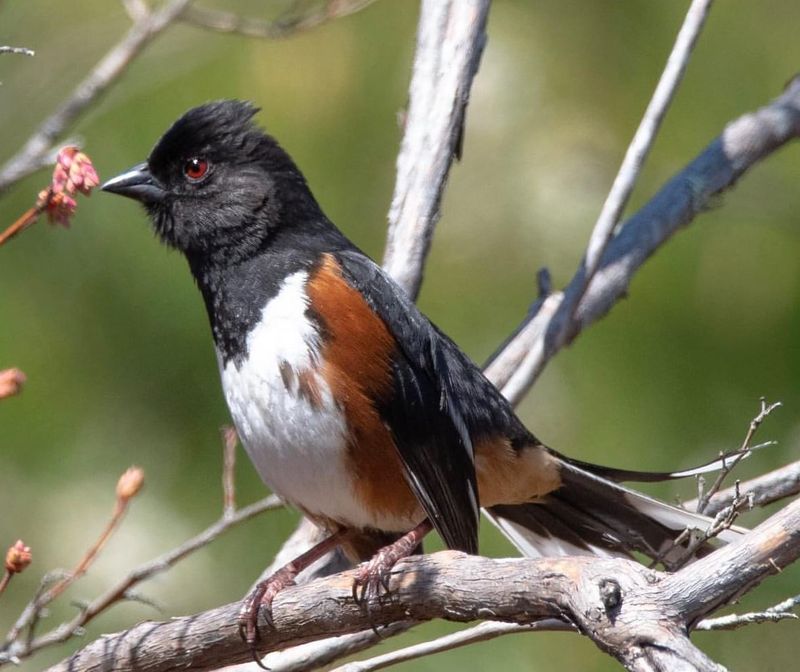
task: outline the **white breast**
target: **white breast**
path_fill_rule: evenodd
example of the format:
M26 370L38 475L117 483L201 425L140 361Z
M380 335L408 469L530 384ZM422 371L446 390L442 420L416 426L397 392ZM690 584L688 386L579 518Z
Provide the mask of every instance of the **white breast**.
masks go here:
M346 440L346 422L341 408L336 404L324 379L316 373L319 354L319 337L315 326L306 315L308 300L305 290L308 273L299 271L285 279L278 293L263 309L261 320L247 337L247 358L237 366L230 360L224 368L218 352L223 389L233 420L245 449L264 482L277 494L311 514L319 514L352 526L369 526L374 524L355 497L352 481L345 468ZM302 393L297 374L304 371L313 378L317 393L314 399ZM296 375L286 375L290 368Z

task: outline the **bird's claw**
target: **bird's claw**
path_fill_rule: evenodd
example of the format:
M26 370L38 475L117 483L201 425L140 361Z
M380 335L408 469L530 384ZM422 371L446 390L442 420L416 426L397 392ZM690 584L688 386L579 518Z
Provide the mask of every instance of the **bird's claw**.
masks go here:
M271 629L275 628L272 612L272 603L279 592L285 588L294 584L294 573L284 567L268 578L258 583L254 590L243 600L238 617L238 627L240 637L249 648L254 661L263 669L267 669L260 660L257 649L257 645L260 639L258 623L259 614L262 613L267 626Z

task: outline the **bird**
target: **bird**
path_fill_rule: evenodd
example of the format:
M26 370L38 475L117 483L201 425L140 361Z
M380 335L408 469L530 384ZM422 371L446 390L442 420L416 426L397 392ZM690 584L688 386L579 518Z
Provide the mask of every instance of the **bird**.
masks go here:
M387 574L400 559L419 551L425 534L435 529L449 549L477 554L480 509L526 555L646 556L670 567L687 551L676 539L688 528L706 530L710 519L645 495L622 484L680 478L719 468L719 461L679 472L642 472L603 466L573 459L545 445L520 420L509 403L465 353L426 317L381 267L349 240L326 216L292 157L253 120L259 109L244 100L220 100L189 109L159 139L146 160L103 184L102 190L140 201L162 243L181 252L201 293L209 319L225 400L244 449L266 485L328 533L320 543L264 580L244 599L239 617L242 636L254 651L260 610L271 625L271 602L303 569L338 546L359 565L352 594L363 603L387 589ZM718 535L722 543L733 540L742 530L733 527ZM712 549L709 541L695 545L695 554Z

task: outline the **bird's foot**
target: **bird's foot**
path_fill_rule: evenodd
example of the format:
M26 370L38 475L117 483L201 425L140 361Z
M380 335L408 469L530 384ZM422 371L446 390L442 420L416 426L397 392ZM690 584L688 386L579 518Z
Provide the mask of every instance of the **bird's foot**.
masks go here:
M431 524L426 520L393 543L380 549L370 560L359 567L352 589L353 600L365 609L369 608L370 603L377 601L378 605L390 592L390 581L392 569L401 560L413 554L420 545L423 538L432 528Z
M258 621L259 614L263 606L265 621L270 628L275 628L272 616L272 604L275 598L284 588L294 585L297 575L326 554L340 545L348 532L340 530L327 537L275 572L267 579L258 583L255 588L242 602L238 618L240 636L248 646L255 662L262 668L267 669L261 662L256 649L259 640Z
M364 563L359 567L353 584L352 593L355 602L365 608L371 600L377 599L379 603L383 596L389 593L389 581L392 569L397 562L408 555L400 553L392 546L383 547L369 561Z
M258 583L254 589L242 602L238 618L239 632L241 637L250 649L254 660L262 669L267 669L261 662L256 649L260 636L258 626L258 617L263 608L264 619L270 628L274 628L274 622L272 616L272 604L277 594L285 588L295 584L294 580L298 572L291 564L283 567L266 579Z

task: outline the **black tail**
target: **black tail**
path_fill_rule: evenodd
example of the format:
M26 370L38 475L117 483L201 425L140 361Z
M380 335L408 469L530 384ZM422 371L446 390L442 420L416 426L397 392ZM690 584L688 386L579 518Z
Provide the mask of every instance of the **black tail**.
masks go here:
M620 485L616 480L660 481L703 473L721 467L716 462L689 471L668 473L633 472L602 467L561 458L562 487L545 497L523 505L502 505L491 507L487 512L489 519L526 555L532 557L562 555L630 556L634 552L640 552L670 569L685 556L685 544L675 545L675 539L687 528L705 531L712 522L710 518L662 502ZM732 527L716 537L723 542L732 541L746 530ZM713 550L711 543L705 543L696 554L701 555Z

